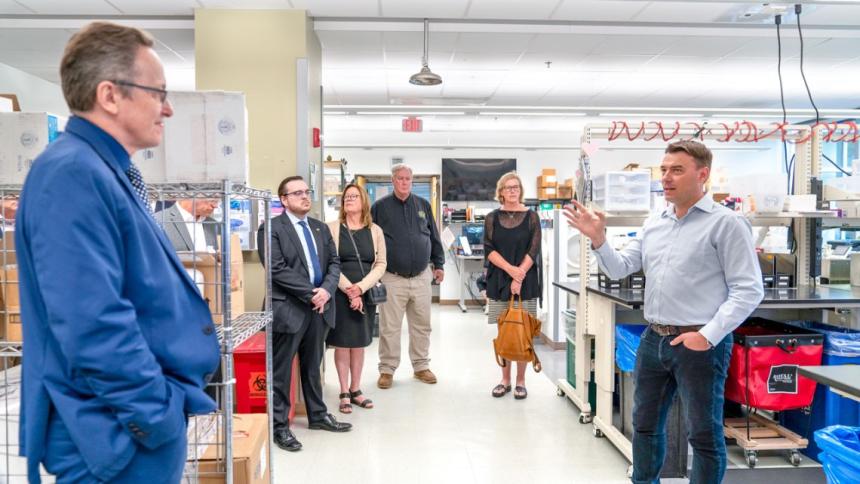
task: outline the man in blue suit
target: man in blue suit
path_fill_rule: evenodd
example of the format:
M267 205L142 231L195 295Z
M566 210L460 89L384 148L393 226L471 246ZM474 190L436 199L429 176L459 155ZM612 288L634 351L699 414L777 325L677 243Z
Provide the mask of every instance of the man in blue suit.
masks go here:
M120 482L179 482L185 464L187 415L211 412L217 407L202 389L218 363L219 349L210 312L145 203L147 189L130 157L135 151L160 144L164 118L171 116L162 65L152 47L152 38L141 30L105 23L93 23L74 35L65 49L60 71L64 96L73 115L64 133L37 158L25 182L16 221L16 244L20 275L24 340L20 450L27 457L30 482L39 482L39 463L61 483Z

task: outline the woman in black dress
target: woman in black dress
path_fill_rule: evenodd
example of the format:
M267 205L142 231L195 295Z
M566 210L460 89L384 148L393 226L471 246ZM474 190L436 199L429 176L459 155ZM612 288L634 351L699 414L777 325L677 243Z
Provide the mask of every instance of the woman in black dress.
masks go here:
M341 273L338 290L335 295L336 313L336 324L327 337L326 343L335 349L335 363L340 385L340 401L339 410L343 413L352 413L352 404L368 409L373 407L373 402L361 393L360 382L364 361L365 348L372 342L372 323L377 307L368 304L363 295L380 280L386 269L386 246L381 228L372 223L368 195L362 187L351 183L343 190L339 220L328 224L338 250L341 264Z
M537 300L542 291L537 264L540 257L541 231L539 215L524 206L521 180L515 172L509 172L501 177L497 184L497 198L502 206L485 217L484 248L488 264L486 293L489 300L488 319L490 323L496 323L499 315L507 309L511 295L520 295L525 308L536 316ZM492 389L493 397L502 397L511 390L511 364L507 364L502 370L501 383ZM517 400L528 397L524 379L527 362L518 362L514 396Z

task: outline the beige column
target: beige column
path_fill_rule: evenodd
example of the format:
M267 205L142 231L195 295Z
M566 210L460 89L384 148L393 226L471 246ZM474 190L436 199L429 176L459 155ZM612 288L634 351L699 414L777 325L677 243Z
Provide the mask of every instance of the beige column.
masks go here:
M312 148L311 129L321 125L320 93L321 77L321 46L305 10L233 10L199 9L195 11L195 45L196 89L245 92L248 114L250 173L250 187L276 191L279 181L287 176L299 174L309 180L312 170L316 173L316 193L321 193L321 157L319 149ZM257 257L246 252L245 276L246 306L247 310L259 310L263 297L263 273Z

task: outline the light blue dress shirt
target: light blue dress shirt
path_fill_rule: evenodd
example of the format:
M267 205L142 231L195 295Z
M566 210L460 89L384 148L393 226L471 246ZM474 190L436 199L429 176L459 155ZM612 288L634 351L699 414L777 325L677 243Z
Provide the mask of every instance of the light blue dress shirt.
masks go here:
M309 280L313 285L315 278L314 265L312 261L303 230L299 223L303 221L309 226L307 221L307 217L300 219L290 212L285 210L297 234L303 249L307 265L309 276ZM316 253L319 254L318 248L314 241Z
M644 316L649 323L683 326L688 325L704 325L700 331L713 346L717 344L744 321L760 303L764 295L761 271L755 251L750 223L743 216L715 203L709 196L704 196L679 220L672 204L660 213L652 215L644 224L639 237L634 239L621 251L611 248L608 241L595 250L599 264L605 273L612 279L618 279L643 269L646 276Z

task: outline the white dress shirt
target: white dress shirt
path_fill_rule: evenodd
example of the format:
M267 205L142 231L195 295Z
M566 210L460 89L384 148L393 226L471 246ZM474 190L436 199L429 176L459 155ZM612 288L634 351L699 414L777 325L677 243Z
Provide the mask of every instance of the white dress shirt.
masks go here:
M176 206L184 221L192 240L194 251L200 253L214 251L214 248L210 248L207 244L206 237L203 225L203 220L198 220L189 212L184 209L178 202Z
M761 271L755 251L750 222L744 217L716 203L706 194L679 220L671 204L659 214L652 215L644 224L639 237L633 239L622 251L616 251L606 242L594 251L601 267L610 278L618 279L643 269L646 275L644 317L650 323L673 325L704 325L700 331L712 345L716 345L743 322L758 306L764 295Z
M315 276L314 269L314 265L312 261L305 237L304 230L298 222L305 222L309 232L311 233L311 240L313 241L316 252L319 258L319 249L315 242L315 238L313 235L313 229L308 222L307 217L300 219L288 211L285 211L289 218L297 234L303 249L307 264L309 275L309 281L313 284Z

